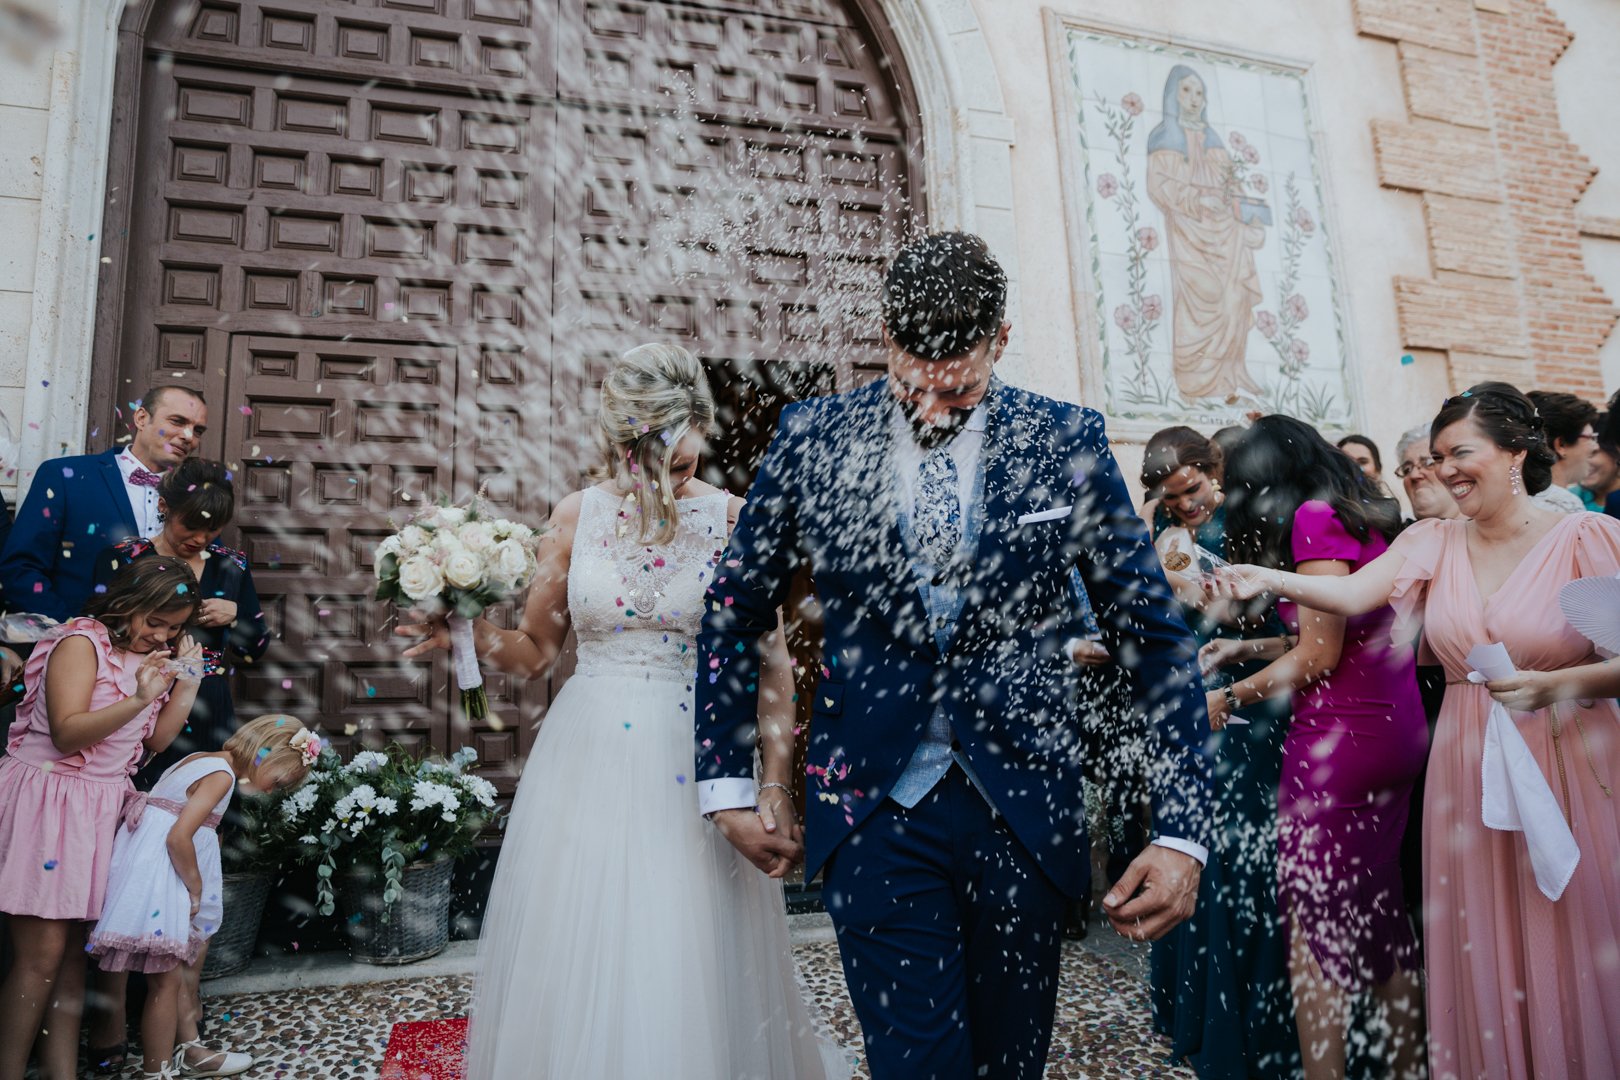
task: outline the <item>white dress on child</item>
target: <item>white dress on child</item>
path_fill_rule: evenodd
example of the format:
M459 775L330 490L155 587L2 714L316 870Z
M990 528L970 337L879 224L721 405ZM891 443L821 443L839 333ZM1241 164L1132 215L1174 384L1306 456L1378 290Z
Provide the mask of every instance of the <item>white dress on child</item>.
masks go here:
M216 828L235 791L235 774L230 764L214 756L194 756L178 762L163 774L150 793L133 795L116 836L104 909L89 939L88 949L103 970L156 973L194 962L204 944L218 928L223 914L221 854ZM186 803L192 786L215 771L230 775L233 783L192 838L203 887L199 911L191 916L189 890L171 862L166 841Z
M467 1080L743 1080L813 1080L850 1074L836 1048L818 1040L796 978L780 884L755 869L700 816L693 773L695 642L708 586L727 540L727 495L680 499L678 536L668 545L647 548L636 540L636 522L606 490L591 487L583 496L568 580L569 611L578 641L578 666L548 710L520 783L505 834L481 936L469 1035Z

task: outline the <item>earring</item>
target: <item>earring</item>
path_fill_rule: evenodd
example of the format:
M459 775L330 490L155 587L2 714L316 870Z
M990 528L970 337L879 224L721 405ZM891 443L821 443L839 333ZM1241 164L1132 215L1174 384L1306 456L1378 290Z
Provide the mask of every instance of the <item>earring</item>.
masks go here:
M1515 496L1523 494L1522 477L1522 472L1521 468L1517 463L1510 467L1509 473L1511 492Z

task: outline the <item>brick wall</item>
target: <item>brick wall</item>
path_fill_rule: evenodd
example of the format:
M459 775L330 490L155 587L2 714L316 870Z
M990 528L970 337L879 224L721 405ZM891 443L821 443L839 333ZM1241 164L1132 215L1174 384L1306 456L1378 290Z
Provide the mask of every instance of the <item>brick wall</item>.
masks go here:
M1406 121L1375 120L1372 131L1381 183L1422 196L1431 258L1428 278L1396 277L1394 287L1405 346L1445 353L1454 389L1488 378L1505 378L1525 388L1568 390L1598 402L1606 397L1597 354L1620 313L1585 269L1580 241L1583 231L1598 236L1620 229L1620 222L1577 214L1576 203L1596 171L1560 127L1552 72L1573 36L1542 0L1352 0L1359 33L1396 43L1408 110Z

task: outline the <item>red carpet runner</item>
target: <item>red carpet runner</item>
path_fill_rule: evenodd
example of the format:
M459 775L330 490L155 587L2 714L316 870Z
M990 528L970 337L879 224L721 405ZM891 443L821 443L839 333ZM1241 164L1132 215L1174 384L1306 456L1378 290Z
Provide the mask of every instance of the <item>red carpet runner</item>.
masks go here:
M467 1018L397 1023L392 1028L378 1080L461 1080L467 1033Z

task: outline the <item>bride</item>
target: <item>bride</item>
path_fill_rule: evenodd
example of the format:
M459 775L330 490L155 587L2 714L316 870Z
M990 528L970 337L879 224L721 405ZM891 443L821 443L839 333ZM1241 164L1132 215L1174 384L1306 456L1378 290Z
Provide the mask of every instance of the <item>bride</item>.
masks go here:
M794 686L781 630L766 645L760 712L762 771L757 807L769 836L757 870L699 816L693 759L695 644L706 594L742 502L694 478L706 435L714 425L714 406L699 361L680 347L652 344L626 352L604 380L598 421L605 480L560 501L539 544L539 569L516 630L476 622L477 651L485 664L527 678L543 678L558 657L571 626L578 638L578 666L548 710L516 794L483 925L470 1022L467 1080L647 1078L823 1080L837 1055L820 1044L795 980L780 880L802 857L802 839L791 798ZM401 634L428 638L405 652L413 657L450 644L443 620L400 627Z

